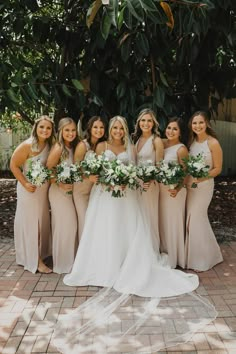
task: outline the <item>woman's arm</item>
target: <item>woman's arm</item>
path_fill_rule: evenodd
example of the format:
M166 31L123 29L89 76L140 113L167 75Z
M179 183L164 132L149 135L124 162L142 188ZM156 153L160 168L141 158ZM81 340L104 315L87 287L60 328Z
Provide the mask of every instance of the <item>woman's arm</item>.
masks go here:
M62 148L57 142L52 148L49 154L46 166L50 169L52 169L58 165L59 164L62 152ZM67 192L70 192L72 189L72 184L68 184L60 182L59 181L58 185L60 188ZM56 183L56 176L52 176L51 180L51 183Z
M185 163L184 165L183 159L188 157L188 151L186 146L181 146L177 151L178 163L183 166L184 169L185 167ZM177 185L177 187L175 189L171 190L169 190L169 192L172 197L175 197L184 185L186 184L187 180L187 175L184 180L183 180L181 184Z
M212 156L213 166L211 170L209 172L209 176L213 178L220 174L222 170L223 158L223 153L220 144L217 139L213 138L211 139L209 139L208 143Z
M46 168L52 169L52 168L57 166L60 160L62 151L62 149L61 147L57 142L52 148L49 154L46 165L48 167Z
M31 149L31 144L25 141L19 145L13 153L10 163L10 168L12 172L15 177L22 185L28 192L34 192L37 186L33 186L30 182L28 182L21 170L21 166L25 163L27 159L30 155Z
M155 157L156 163L160 162L164 157L164 146L161 138L157 137L155 137L153 142L155 150Z
M102 152L103 154L106 148L106 142L102 142L98 144L95 151L97 155L102 155Z
M85 145L84 141L82 141L78 143L75 150L74 157L74 163L83 161L87 150L86 147L86 143Z

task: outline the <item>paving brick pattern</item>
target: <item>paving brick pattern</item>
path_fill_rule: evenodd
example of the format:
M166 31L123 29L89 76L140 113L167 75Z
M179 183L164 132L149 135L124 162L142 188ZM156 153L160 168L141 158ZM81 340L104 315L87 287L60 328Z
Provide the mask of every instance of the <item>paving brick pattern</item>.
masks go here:
M58 353L51 343L53 329L59 315L66 313L69 309L77 307L97 291L96 287L69 288L62 283L63 276L52 274L46 275L29 273L15 263L14 245L12 241L8 243L0 243L0 353L4 354L17 353L52 353ZM158 353L193 354L236 354L236 241L221 246L224 262L208 272L199 273L200 283L197 293L211 301L218 311L217 319L195 334L189 342Z

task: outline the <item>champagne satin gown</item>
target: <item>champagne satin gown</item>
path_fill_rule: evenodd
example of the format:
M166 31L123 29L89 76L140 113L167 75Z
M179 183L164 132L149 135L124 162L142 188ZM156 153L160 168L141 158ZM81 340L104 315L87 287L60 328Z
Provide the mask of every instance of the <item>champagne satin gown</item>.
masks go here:
M75 254L76 250L77 228L77 217L73 199L72 194L68 194L55 183L50 186L49 193L49 199L51 207L52 238L53 273L59 273L57 274L68 273L71 271L74 261ZM73 162L73 152L71 149L67 149L69 154L69 156L66 160L69 164Z
M78 242L80 241L82 233L84 226L85 216L88 205L89 198L91 190L93 186L93 183L87 178L86 178L81 182L75 183L73 189L73 197L76 210L77 214L78 224ZM90 147L87 141L86 140L82 141L85 143L86 147L86 153L84 159L90 154L94 154L94 152Z
M160 229L161 247L161 251L167 253L169 258L169 262L172 268L176 268L176 266L185 267L185 254L184 249L185 227L185 213L186 193L186 189L182 188L178 193L175 198L171 197L168 191L169 187L170 186L160 183L159 215ZM180 143L173 146L169 147L164 150L164 161L173 161L178 163L178 154L177 156L178 149L184 145Z
M138 194L138 198L144 218L146 219L147 223L150 227L150 231L152 236L154 250L159 252L160 245L159 228L158 222L159 206L159 183L153 181L147 191ZM156 163L156 156L154 147L153 142L154 136L152 135L145 143L142 147L138 153L138 149L137 151L139 141L137 141L136 146L137 164L144 163L149 160L155 165Z
M17 204L14 225L14 236L16 256L16 263L23 266L25 270L35 273L38 267L38 262L39 256L43 259L51 255L51 239L50 220L48 196L49 183L47 182L40 187L37 187L34 193L29 193L19 181L17 184ZM47 144L42 151L36 156L28 158L23 166L23 173L25 176L29 168L29 162L40 159L41 163L45 165L49 152L49 147Z
M214 178L198 183L198 188L191 188L191 178L188 184L187 199L187 215L186 228L187 232L186 237L186 269L193 269L203 271L209 270L217 264L223 261L223 259L220 248L217 242L208 218L208 208L213 195L214 183ZM196 141L193 142L190 148L190 155L195 156L200 153L203 153L205 159L205 163L210 166L210 170L213 165L211 152L206 139L204 142L200 143Z

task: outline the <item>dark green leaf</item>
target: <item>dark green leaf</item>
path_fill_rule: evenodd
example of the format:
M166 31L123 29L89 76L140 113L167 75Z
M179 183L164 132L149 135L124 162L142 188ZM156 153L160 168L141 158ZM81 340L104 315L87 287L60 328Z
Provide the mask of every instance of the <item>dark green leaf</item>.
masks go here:
M7 92L8 97L13 101L13 102L18 103L19 101L15 93L12 89L8 89Z
M141 33L139 32L136 37L136 45L139 49L141 53L145 56L147 56L149 53L149 45L148 40L145 34L146 33L141 32Z
M66 96L71 97L72 97L72 96L67 86L65 85L67 84L62 84L62 89Z
M108 16L106 12L105 11L102 18L101 27L101 32L104 39L106 40L109 34L111 25L111 20L109 16Z
M45 96L50 96L48 91L44 85L42 84L40 84L40 89Z
M165 92L161 86L157 86L155 89L154 94L155 103L156 103L158 107L163 108L164 103L165 99Z
M84 88L80 81L76 79L73 79L71 80L73 84L78 91L83 91L84 89Z

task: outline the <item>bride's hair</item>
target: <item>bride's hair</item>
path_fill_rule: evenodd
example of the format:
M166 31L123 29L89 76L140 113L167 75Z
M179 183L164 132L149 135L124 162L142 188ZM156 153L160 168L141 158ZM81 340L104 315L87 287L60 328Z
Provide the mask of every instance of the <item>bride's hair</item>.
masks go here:
M112 142L113 138L112 140L111 132L112 128L116 121L119 121L121 124L124 130L124 137L122 139L123 143L126 149L128 147L129 139L129 132L127 122L125 118L121 116L117 115L118 116L114 116L109 122L108 135L108 141L111 142Z
M137 120L135 126L135 130L133 134L132 135L132 139L134 143L136 143L142 134L142 131L139 124L143 116L147 114L151 117L153 121L152 134L155 136L160 136L160 134L158 130L159 126L159 124L156 118L155 114L151 109L147 108L146 108L141 111L140 112L137 118Z
M69 155L69 153L66 147L63 137L63 131L64 127L68 125L73 123L75 126L76 128L76 124L73 119L69 117L65 117L65 118L60 119L58 126L58 132L57 141L59 145L60 145L62 149L61 160L62 160L66 159ZM76 145L78 140L77 135L77 129L76 131L76 137L72 143L70 144L73 149Z

